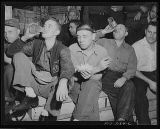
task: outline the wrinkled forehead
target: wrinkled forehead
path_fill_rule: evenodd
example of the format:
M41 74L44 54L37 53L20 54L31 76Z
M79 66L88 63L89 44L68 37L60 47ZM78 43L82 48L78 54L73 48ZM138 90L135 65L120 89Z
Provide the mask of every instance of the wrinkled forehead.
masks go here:
M10 30L14 31L19 30L15 27L7 26L5 26L5 31L9 31Z
M55 26L56 25L56 21L49 19L51 20L47 20L45 23L45 25L51 25Z
M157 31L157 26L149 25L147 29L147 30L155 32Z
M92 35L92 32L87 30L79 30L78 32L77 30L77 35L79 36L88 35L86 36Z
M118 30L126 30L126 27L122 24L118 24L115 29Z

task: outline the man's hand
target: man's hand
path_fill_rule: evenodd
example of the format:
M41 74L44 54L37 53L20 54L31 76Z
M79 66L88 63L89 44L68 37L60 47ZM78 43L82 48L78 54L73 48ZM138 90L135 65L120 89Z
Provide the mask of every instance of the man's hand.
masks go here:
M64 78L59 81L59 85L56 93L56 100L59 101L63 101L67 99L68 97L68 91L67 84L68 80Z
M21 40L25 42L26 40L30 39L39 34L41 33L39 32L35 34L31 34L30 31L30 26L33 24L34 24L36 23L31 23L31 24L29 24L27 29L26 30L25 35L21 37Z
M99 66L100 64L100 66L103 70L107 68L111 62L111 58L105 58L101 60Z
M157 92L157 83L153 81L149 81L149 86L152 91Z
M119 78L114 84L114 87L117 88L119 88L123 86L127 79L124 77Z
M105 27L106 28L101 31L104 36L105 34L113 32L114 28L113 28L109 25L108 25Z
M138 12L134 18L134 21L136 21L140 20L142 14L140 13L142 12Z
M93 74L89 71L85 70L86 71L80 71L81 74L84 79L89 79L92 75Z

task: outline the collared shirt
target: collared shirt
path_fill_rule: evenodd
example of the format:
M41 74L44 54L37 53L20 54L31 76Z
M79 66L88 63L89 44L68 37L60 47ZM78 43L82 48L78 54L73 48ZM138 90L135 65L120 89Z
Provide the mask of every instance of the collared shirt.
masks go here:
M42 68L41 70L47 71L50 72L50 61L49 63L51 54L50 50L47 50L46 46L44 46L40 57L40 61L39 59L38 62L35 64Z
M107 51L102 46L95 44L94 43L92 49L91 49L86 53L82 50L81 49L78 45L77 43L73 44L69 47L69 48L71 52L71 57L74 67L76 67L78 65L88 64L94 67L96 67L102 59L107 58L109 57Z
M123 76L127 78L128 79L129 79L134 76L136 71L137 65L137 60L134 49L129 45L127 43L123 42L120 47L118 47L114 39L109 39L104 38L97 40L96 43L104 47L107 51L109 55L112 60L109 66L109 70L110 69L114 71L123 72Z
M88 64L94 67L97 66L97 65L101 60L102 59L106 57L108 57L107 51L105 50L106 49L96 44L94 44L92 49L87 53L86 53L82 50L81 49L78 45L77 43L74 44L69 47L69 48L71 52L71 55L72 61L74 65L74 66L84 64Z
M132 45L135 51L137 58L137 70L141 71L145 71L150 72L156 70L156 43L155 46L155 51L152 50L149 44L146 39L146 37L144 37L144 38L138 41Z

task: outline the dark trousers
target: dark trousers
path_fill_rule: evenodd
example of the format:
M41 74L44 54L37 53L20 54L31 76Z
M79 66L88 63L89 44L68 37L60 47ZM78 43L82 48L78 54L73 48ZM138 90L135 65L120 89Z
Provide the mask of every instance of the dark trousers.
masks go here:
M11 98L12 96L11 92L10 91L11 84L13 80L13 78L14 68L12 64L6 64L4 67L4 89L5 97L7 97Z
M135 89L134 85L131 80L127 80L124 85L120 88L114 88L114 84L116 81L118 79L122 77L122 73L109 70L108 69L102 79L102 89L108 96L112 109L115 121L116 119L122 118L128 121L133 121L132 113L133 113L135 101Z
M148 86L149 86L148 83L147 83L144 81L136 77L132 79L134 80L133 81L135 85L136 89L136 95L135 100L136 98L135 109L135 113L139 124L141 124L150 125L151 123L149 116L148 109L149 111L149 103L146 95ZM154 71L152 72L142 72L145 76L149 78L153 81L156 81L156 72Z

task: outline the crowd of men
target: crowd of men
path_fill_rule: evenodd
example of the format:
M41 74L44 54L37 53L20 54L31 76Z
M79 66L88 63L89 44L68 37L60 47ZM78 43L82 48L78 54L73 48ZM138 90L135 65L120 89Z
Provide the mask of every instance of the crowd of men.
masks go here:
M15 19L9 19L5 21L4 66L4 82L5 108L6 120L12 120L8 117L17 116L30 109L38 106L38 96L41 96L47 99L45 106L39 118L39 121L56 121L63 102L70 96L74 103L75 107L72 116L72 121L100 121L98 99L101 91L105 92L108 96L112 109L115 121L133 121L133 111L135 110L136 117L139 124L151 125L151 121L149 117L149 103L146 95L148 87L155 95L157 91L156 71L157 31L156 11L158 6L153 5L149 11L146 20L147 22L140 27L144 34L143 37L132 45L126 41L127 36L130 35L130 29L125 24L119 23L114 27L107 25L103 28L97 31L88 23L83 22L77 19L76 15L76 11L69 11L69 23L61 26L56 18L48 17L45 21L42 27L44 31L33 34L29 32L29 26L26 30L24 35L20 37L20 29L19 22ZM140 19L140 14L136 14L135 20ZM112 34L111 38L106 37L105 34ZM19 101L18 106L14 101ZM13 110L11 115L8 110ZM41 32L41 36L37 37L38 36Z

